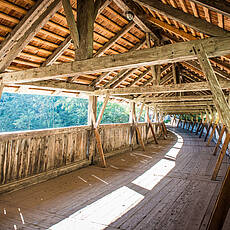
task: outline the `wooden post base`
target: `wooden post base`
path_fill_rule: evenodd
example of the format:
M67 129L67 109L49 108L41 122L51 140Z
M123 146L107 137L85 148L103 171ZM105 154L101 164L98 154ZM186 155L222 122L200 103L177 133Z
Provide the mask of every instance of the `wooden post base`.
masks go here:
M211 177L212 180L216 180L216 178L217 176L222 162L228 146L230 139L230 135L229 132L226 136L225 140L219 155L216 164L214 171L212 175L212 179Z

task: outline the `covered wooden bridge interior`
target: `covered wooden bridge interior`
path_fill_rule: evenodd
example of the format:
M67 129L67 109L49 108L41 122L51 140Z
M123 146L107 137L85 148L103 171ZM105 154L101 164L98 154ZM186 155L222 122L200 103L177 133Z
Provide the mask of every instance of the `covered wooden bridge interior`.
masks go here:
M229 164L230 116L230 1L225 0L55 0L0 0L0 95L4 92L68 96L89 98L88 126L0 134L0 229L210 229L230 229L230 168ZM126 124L116 124L100 125L108 100L125 101L130 107L130 122ZM98 96L105 99L97 117L97 104ZM171 116L171 125L166 127L164 119L167 114ZM144 110L146 115L146 122L139 122ZM136 113L135 105L140 105L140 114Z

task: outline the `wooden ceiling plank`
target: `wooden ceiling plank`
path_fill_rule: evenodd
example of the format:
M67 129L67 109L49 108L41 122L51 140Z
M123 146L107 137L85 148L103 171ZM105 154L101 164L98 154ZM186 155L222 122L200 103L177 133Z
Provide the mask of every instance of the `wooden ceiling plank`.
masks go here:
M150 67L148 68L142 73L137 77L135 78L133 82L132 82L126 87L130 87L134 85L146 76L150 71L151 70Z
M44 10L42 14L39 14L39 17L34 17L37 19L33 22L32 26L30 23L30 27L27 28L27 30L24 30L24 34L4 57L0 63L0 72L6 71L5 70L18 55L23 49L33 38L36 34L47 22L60 8L61 6L61 1L59 0L53 0L48 6L45 11Z
M6 38L0 45L0 60L5 56L14 45L24 34L32 25L42 14L47 7L47 3L48 5L50 1L48 0L40 0L36 2L36 3L26 14L14 28Z
M101 56L109 49L125 34L132 28L133 28L135 24L134 23L133 21L132 21L127 24L113 37L104 45L100 48L94 56L95 57L99 57Z
M222 14L228 17L230 17L230 4L225 1L219 0L221 1L209 0L190 0L190 2L193 2L198 4L209 9L210 10L214 11L220 14Z
M153 35L155 40L159 40L159 36L155 33L147 22L142 19L142 15L144 14L144 10L143 12L140 12L140 8L137 7L132 1L128 0L113 0L114 3L125 12L130 11L134 13L134 17L133 20L144 32L148 32L152 34Z
M207 21L200 18L198 18L190 14L185 13L182 11L178 9L171 7L173 6L166 5L162 3L157 0L133 0L136 2L143 6L144 6L151 9L152 10L160 12L161 14L166 16L172 19L176 20L182 24L183 24L192 28L199 32L204 33L211 36L225 36L230 33L226 31L213 24L208 23Z

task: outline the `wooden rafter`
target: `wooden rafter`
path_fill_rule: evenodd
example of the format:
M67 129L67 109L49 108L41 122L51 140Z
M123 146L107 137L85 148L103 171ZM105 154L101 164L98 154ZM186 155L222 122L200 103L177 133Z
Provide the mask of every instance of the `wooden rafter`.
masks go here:
M205 7L210 10L214 11L220 14L222 14L228 17L230 17L230 5L226 3L228 2L222 1L206 0L190 0L190 1L198 4Z
M18 23L15 27L9 34L3 42L1 43L0 48L0 59L2 59L9 51L12 48L16 41L24 35L25 31L27 31L33 24L44 11L45 10L47 6L51 1L47 0L40 0L36 2L36 3L26 14L20 22L18 20L17 23ZM12 20L11 17L10 20Z
M164 15L183 24L192 28L202 33L213 36L225 36L229 33L226 31L213 24L211 24L204 20L194 16L190 14L185 13L177 8L173 8L172 6L166 5L157 0L133 0L136 2L143 6L144 6L154 11L157 11L163 15Z
M12 48L6 55L2 61L0 63L0 72L3 72L11 63L23 49L32 39L36 34L46 23L60 8L61 6L61 0L55 0L49 4L47 8L33 23L24 33L23 35Z
M72 7L70 3L70 0L62 0L62 4L64 9L67 21L70 31L70 34L74 44L75 50L79 47L79 34L76 22L75 21L74 15L73 14Z

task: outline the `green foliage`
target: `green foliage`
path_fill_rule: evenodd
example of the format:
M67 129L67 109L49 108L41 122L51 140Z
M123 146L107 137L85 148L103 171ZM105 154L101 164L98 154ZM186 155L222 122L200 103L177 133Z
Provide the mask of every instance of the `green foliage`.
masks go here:
M39 129L63 127L83 125L87 125L88 109L88 101L87 99L50 96L28 95L19 94L3 93L0 103L0 131L3 132L25 130L32 130ZM124 123L129 121L129 105L124 103L108 103L105 110L102 121L103 124L114 123ZM97 110L98 114L103 103L99 101Z

